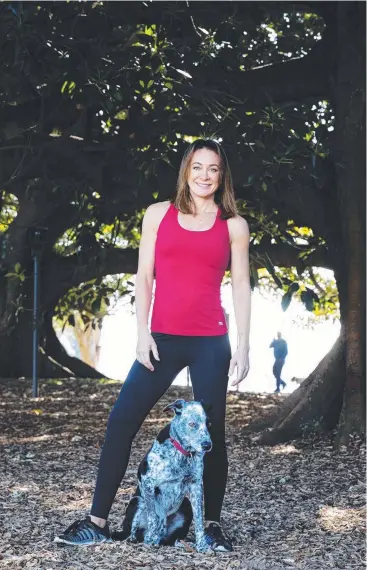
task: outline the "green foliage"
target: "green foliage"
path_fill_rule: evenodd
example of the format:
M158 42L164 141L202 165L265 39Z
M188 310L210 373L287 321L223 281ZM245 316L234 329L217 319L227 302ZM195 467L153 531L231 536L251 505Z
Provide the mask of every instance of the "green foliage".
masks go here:
M340 308L337 288L335 280L331 271L320 268L306 268L302 271L298 271L294 268L283 268L275 267L274 269L278 277L282 282L282 287L280 288L266 268L258 270L258 283L261 291L266 295L278 299L281 304L283 311L286 311L294 298L301 301L309 312L308 323L311 326L317 322L330 319L334 321L339 320L340 316Z
M0 235L6 232L11 224L17 216L18 208L18 201L17 197L10 193L4 193L3 195L2 206L0 212Z
M101 328L103 318L114 311L117 300L124 296L132 297L134 285L129 275L115 276L108 276L98 281L94 279L86 283L82 283L77 287L71 288L64 297L60 299L58 304L55 309L55 318L64 330L66 325L75 326L75 316L78 315L86 328L91 326L94 330L97 326Z
M281 304L283 311L286 311L290 303L295 292L299 290L299 286L297 282L292 282L285 293L282 298Z
M77 265L100 264L112 248L138 247L143 213L150 203L170 198L174 192L177 170L185 145L199 136L212 136L224 142L232 168L240 211L249 221L253 245L268 251L251 264L251 286L282 289L290 303L290 288L293 282L300 284L296 295L317 315L337 315L336 285L318 279L316 272L310 276L306 258L325 243L324 229L317 213L320 204L307 196L321 191L326 181L330 138L335 118L329 102L312 99L278 105L270 101L263 109L249 108L246 99L246 74L259 67L280 64L308 55L319 41L324 29L323 19L314 14L298 12L293 6L285 13L272 3L219 3L214 11L210 3L199 3L89 2L29 2L15 4L13 10L2 4L0 24L3 39L0 66L0 94L3 112L0 130L0 150L2 154L0 231L5 271L20 276L9 261L12 244L7 242L8 230L15 222L19 207L33 208L31 222L49 227L45 258L51 264L69 258ZM127 277L99 278L75 287L59 300L55 313L63 324L77 312L86 324L96 325L109 310L109 298L131 293ZM272 259L271 246L286 244L298 251L297 271L278 268ZM31 273L29 259L21 263L26 278ZM17 245L20 258L27 247ZM259 262L266 269L258 271Z
M12 272L8 272L6 275L7 278L18 280L22 283L25 279L25 272L22 268L19 262L17 262L14 266L14 268Z

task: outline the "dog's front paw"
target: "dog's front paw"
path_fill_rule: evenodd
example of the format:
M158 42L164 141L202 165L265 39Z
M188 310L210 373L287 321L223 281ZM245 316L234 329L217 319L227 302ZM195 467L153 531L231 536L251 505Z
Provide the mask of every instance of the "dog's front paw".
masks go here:
M212 550L210 546L206 541L205 539L204 539L197 542L196 541L195 547L197 551L197 552L204 553L212 552Z
M150 546L158 546L160 543L160 537L152 534L147 534L144 539L144 544Z

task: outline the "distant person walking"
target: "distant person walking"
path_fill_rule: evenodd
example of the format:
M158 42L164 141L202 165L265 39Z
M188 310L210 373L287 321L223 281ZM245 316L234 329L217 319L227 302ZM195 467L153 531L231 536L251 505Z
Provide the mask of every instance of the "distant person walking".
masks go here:
M273 374L276 380L276 388L275 392L279 393L282 386L282 390L286 387L286 383L281 379L281 374L285 361L285 359L288 353L288 348L287 343L282 337L281 333L279 331L277 334L277 339L273 339L269 347L274 349L274 357L275 359L273 367Z

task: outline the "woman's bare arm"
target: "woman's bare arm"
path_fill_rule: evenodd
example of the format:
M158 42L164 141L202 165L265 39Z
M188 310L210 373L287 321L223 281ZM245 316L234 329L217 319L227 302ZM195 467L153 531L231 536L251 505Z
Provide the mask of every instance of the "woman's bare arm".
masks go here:
M231 237L231 269L232 291L235 315L238 337L238 348L232 358L229 373L229 375L233 374L235 366L237 368L237 379L232 382L233 386L237 385L247 376L249 369L249 340L251 309L251 294L249 264L249 231L247 222L241 216L237 216L229 221L229 229Z
M138 270L136 275L135 298L138 332L137 358L144 366L153 371L154 367L150 360L150 351L152 351L155 359L159 361L159 357L156 345L150 333L148 325L148 321L152 298L154 275L155 246L157 233L160 223L168 208L169 203L163 202L149 206L147 209L143 219L141 241L140 239Z

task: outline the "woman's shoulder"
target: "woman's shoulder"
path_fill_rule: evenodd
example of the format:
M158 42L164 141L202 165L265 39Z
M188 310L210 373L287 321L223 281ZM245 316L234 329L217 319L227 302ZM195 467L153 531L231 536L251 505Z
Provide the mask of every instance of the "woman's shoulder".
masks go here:
M238 214L237 214L233 217L228 219L228 226L233 229L236 233L241 233L248 232L248 225L247 221L243 217Z
M249 237L249 229L247 221L240 215L236 214L235 216L227 220L228 225L228 229L231 237L231 241L238 238L245 237Z
M149 215L151 217L158 217L165 214L168 210L172 202L168 201L161 201L163 202L158 202L150 205L147 209L145 215Z
M150 205L147 209L144 216L145 220L154 225L158 227L163 218L167 212L171 204L171 201L161 201L163 202L158 202Z

